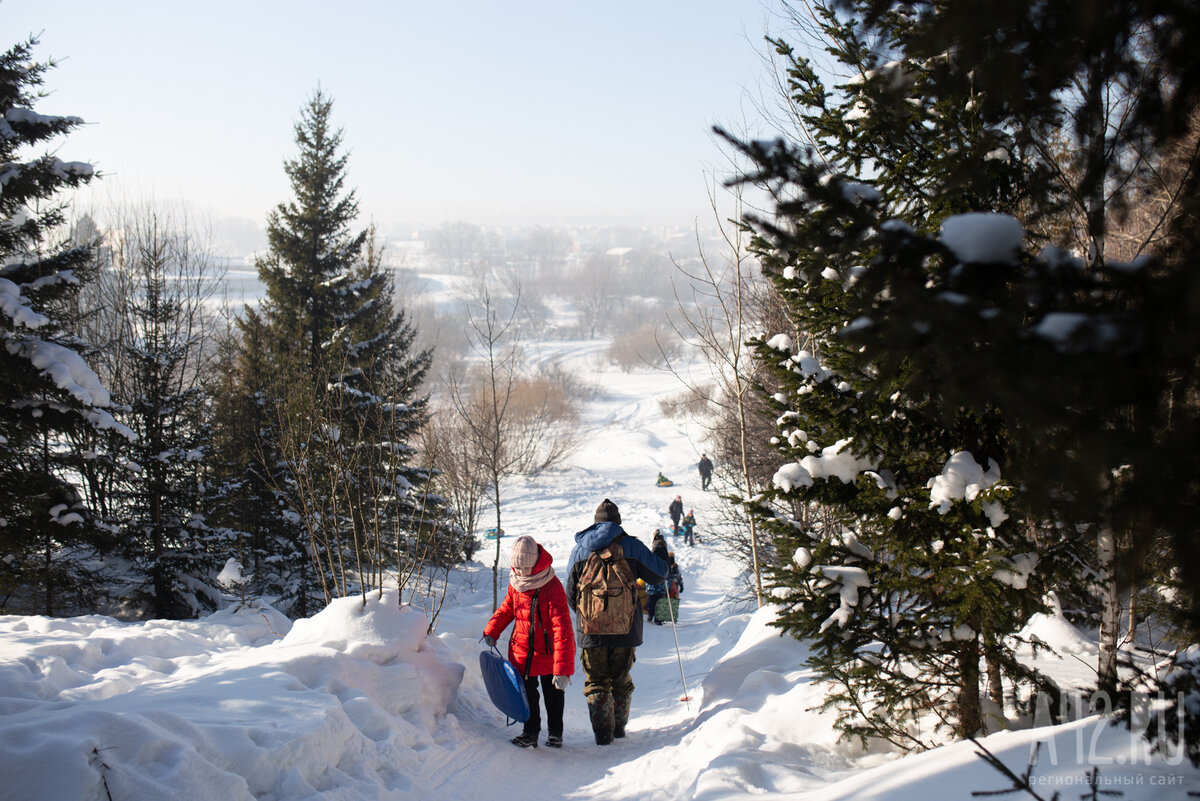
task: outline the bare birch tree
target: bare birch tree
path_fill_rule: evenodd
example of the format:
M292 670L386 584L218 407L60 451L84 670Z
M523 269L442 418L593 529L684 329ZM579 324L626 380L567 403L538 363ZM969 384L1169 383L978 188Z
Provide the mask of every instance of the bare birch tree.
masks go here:
M676 290L677 320L675 330L685 342L698 347L705 357L722 392L720 403L727 404L736 421L737 453L739 460L738 487L743 503L751 503L757 492L752 474L750 431L752 424L749 408L754 384L755 363L745 343L750 335L746 328L753 322L748 318L754 262L747 250L747 229L741 224L742 200L740 193L734 193L734 218L721 222L716 197L713 191L710 197L725 249L721 261L716 263L707 256L697 234L700 256L698 268L693 270L677 262L676 269L687 279L690 295L686 300ZM753 515L746 515L749 527L749 547L755 597L758 607L763 606L762 561L756 521ZM670 357L664 348L663 357L670 364Z
M510 312L505 319L486 284L481 292L482 313L469 316L473 349L482 361L481 381L469 382L464 376L451 374L448 385L449 399L464 427L465 445L482 466L486 482L486 492L495 510L496 548L492 567L493 577L493 608L498 607L499 573L502 525L502 482L513 473L519 461L518 448L506 436L509 418L509 407L517 371L517 350L514 325L519 301L512 303Z
M460 520L474 522L478 505L476 492L480 487L495 511L496 544L493 562L493 606L498 605L502 522L502 490L504 481L514 475L535 475L561 461L575 445L572 424L577 417L577 410L562 378L523 376L516 320L520 309L519 286L508 313L501 312L497 299L485 285L480 296L481 312L468 316L472 346L479 360L477 365L451 374L447 381L447 396L454 418L439 425L457 444L443 449L445 462L454 472L441 478L459 483L451 493L461 501Z

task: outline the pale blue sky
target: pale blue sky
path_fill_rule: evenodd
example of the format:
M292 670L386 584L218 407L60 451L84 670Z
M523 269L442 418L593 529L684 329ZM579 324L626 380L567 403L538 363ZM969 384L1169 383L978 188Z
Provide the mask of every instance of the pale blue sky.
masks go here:
M290 196L281 161L295 153L292 125L318 82L335 100L334 117L351 152L349 185L357 187L360 209L386 229L460 219L485 224L598 221L687 226L711 220L705 175L726 162L708 130L715 122L737 126L754 112L746 100L765 80L762 35L779 24L760 0L633 0L465 2L266 0L0 0L5 48L31 33L41 33L38 56L59 59L38 111L82 116L89 124L68 138L59 152L64 159L90 161L108 175L99 191L124 199L188 200L206 215L246 217L261 224L268 210Z

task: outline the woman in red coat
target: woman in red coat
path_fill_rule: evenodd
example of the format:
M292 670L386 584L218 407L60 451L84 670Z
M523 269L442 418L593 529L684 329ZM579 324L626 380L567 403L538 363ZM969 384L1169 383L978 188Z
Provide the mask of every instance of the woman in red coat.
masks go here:
M536 747L541 725L538 688L539 679L545 699L548 727L547 747L562 748L564 691L574 671L576 645L571 617L563 585L553 572L551 555L530 536L521 536L514 543L510 559L510 582L505 598L484 629L484 642L491 647L511 622L516 621L508 650L508 659L523 676L531 713L521 734L511 741L520 747Z

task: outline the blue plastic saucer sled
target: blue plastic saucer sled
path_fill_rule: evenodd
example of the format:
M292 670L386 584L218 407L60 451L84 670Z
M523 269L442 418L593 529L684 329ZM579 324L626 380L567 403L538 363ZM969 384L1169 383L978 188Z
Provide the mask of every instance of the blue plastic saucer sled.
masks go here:
M493 650L480 652L480 666L482 677L490 699L497 708L513 721L524 723L530 717L530 709L522 678L512 664Z

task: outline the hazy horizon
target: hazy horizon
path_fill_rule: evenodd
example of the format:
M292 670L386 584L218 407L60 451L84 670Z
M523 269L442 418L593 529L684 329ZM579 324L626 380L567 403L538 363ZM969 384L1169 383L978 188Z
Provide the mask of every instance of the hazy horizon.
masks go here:
M540 2L511 7L493 4L363 3L334 11L314 0L237 4L222 0L194 6L123 0L101 4L64 0L3 0L0 15L12 43L38 35L37 60L55 59L38 112L79 116L88 123L53 145L64 159L91 161L105 177L75 199L84 209L124 201L184 204L215 227L262 226L269 210L292 195L281 164L296 154L293 125L317 87L334 99L333 117L350 155L347 186L356 188L363 225L372 221L391 234L459 219L481 225L692 227L714 219L708 193L714 174L725 175L727 159L710 132L715 123L739 128L756 116L747 105L764 75L762 37L773 21L770 6L754 2L619 2L593 6Z

